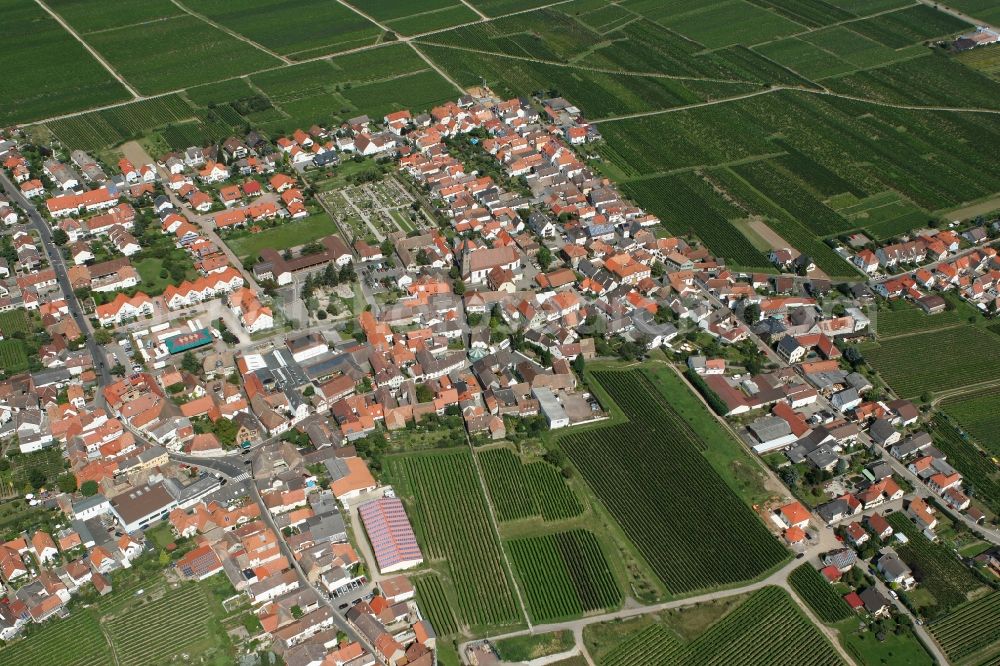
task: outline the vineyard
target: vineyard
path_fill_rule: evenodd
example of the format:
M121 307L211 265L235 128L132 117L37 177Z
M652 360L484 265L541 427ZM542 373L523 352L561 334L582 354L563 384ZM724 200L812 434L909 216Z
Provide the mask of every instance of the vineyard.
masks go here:
M129 139L137 138L155 128L193 118L195 113L177 94L162 97L144 100L101 111L89 113L48 123L50 129L65 145L86 150L93 150L119 144Z
M15 339L0 340L0 371L9 375L20 373L28 370L28 358L24 343L21 340Z
M879 309L871 318L875 321L878 339L888 339L899 335L936 330L963 324L964 320L960 312L956 310L949 310L933 315L928 315L922 310L906 301L899 300L894 302L893 307Z
M1000 592L994 592L981 598L957 607L950 613L939 620L929 625L928 629L953 663L969 660L974 655L1000 643L1000 634L996 631L1000 623Z
M17 309L0 313L0 333L4 338L9 337L16 333L27 333L32 328L26 310L22 309Z
M507 543L512 559L513 566L522 584L532 620L539 623L575 617L588 612L616 608L621 604L622 596L596 538L591 532L582 529L542 536L512 540Z
M1000 390L990 389L967 395L957 397L943 401L942 408L947 414L957 421L959 425L994 455L1000 455Z
M933 619L966 602L970 593L982 588L983 584L965 567L947 547L930 541L918 530L905 514L898 512L889 517L888 521L896 531L904 533L909 539L908 543L896 545L896 549L903 560L911 567L914 576L922 588L930 592L936 602L933 606L925 607L921 612L927 619Z
M745 213L718 196L704 180L692 174L681 174L633 181L623 185L623 191L638 204L658 217L666 228L673 234L694 234L714 253L739 266L767 270L772 268L766 256L751 244L748 240L729 220L745 217Z
M522 618L512 590L510 577L504 564L499 539L492 525L486 500L479 484L470 453L463 449L442 453L390 457L386 462L389 475L407 502L407 511L420 542L422 551L431 563L446 563L458 602L456 611L467 625L488 625L494 628L520 623Z
M655 398L657 391L639 371L595 372L593 376L630 419L628 423L562 436L559 444L671 593L687 593L755 578L783 561L789 555L700 453L703 444L671 406Z
M436 574L421 576L413 579L421 610L426 614L439 637L458 633L458 626L440 579Z
M36 629L29 640L21 640L0 648L0 661L6 664L21 666L50 666L55 662L54 655L58 655L58 663L62 666L103 666L113 662L107 641L92 610L77 609L66 619L52 619Z
M548 521L570 518L580 514L583 508L556 468L542 461L525 464L510 449L499 448L482 451L478 455L484 478L499 521L504 522L538 516Z
M797 594L822 621L829 624L833 624L852 616L853 611L827 580L810 564L803 564L792 571L789 577L789 582Z
M881 341L876 345L863 347L862 351L865 358L900 397L915 397L926 391L944 391L996 378L995 366L1000 359L1000 337L975 326L967 325Z
M640 663L651 666L726 666L730 664L745 666L815 666L841 664L841 660L825 637L801 612L786 592L776 587L765 587L757 592L691 642L685 645L661 625L654 624L627 637L601 661L600 666L627 666Z
M180 654L192 652L208 656L211 650L217 648L221 632L212 623L213 611L210 607L204 590L196 584L188 584L169 591L162 597L133 608L104 624L114 646L117 662L121 666L142 666L146 664L168 661Z
M965 477L965 485L972 488L974 497L987 506L995 513L1000 514L1000 468L972 442L967 440L945 419L939 418L932 433L937 447L946 454L948 462ZM996 446L996 429L989 435ZM983 414L995 414L995 411ZM946 405L946 413L950 413Z

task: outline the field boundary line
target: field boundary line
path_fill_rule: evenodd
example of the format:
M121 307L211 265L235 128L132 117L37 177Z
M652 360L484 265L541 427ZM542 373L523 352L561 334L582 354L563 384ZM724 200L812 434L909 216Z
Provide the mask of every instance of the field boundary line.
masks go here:
M147 20L125 25L99 29L89 31L82 34L89 35L99 34L132 28L155 23L168 21L184 17L186 14L182 12L177 14Z
M443 44L427 41L418 36L412 39L424 45L475 53L536 63L544 65L584 70L615 75L670 79L675 80L688 80L721 83L747 84L752 85L767 86L767 82L753 81L738 79L722 79L668 74L660 72L642 72L630 70L615 70L589 66L572 62L561 62L526 56L520 56L499 52L476 49L450 44Z
M198 12L193 11L184 5L178 0L170 0L176 7L190 16L199 20L237 39L246 43L271 56L280 60L287 65L291 65L295 62L286 57L277 53L244 35L229 28L221 24Z
M511 564L499 529L492 497L485 483L482 469L474 447L466 432L466 440L475 468L478 482L487 504L491 527L496 535L505 566L510 576L523 615L527 623L529 632L533 628L532 621L521 593L520 585L515 575L515 571Z
M465 94L466 90L444 70L428 56L420 50L414 42L407 40L407 44L413 51L442 77L458 90L461 94Z
M605 122L612 122L659 115L708 106L727 103L771 93L783 91L799 92L823 96L835 97L872 105L906 110L963 113L979 113L1000 115L1000 109L992 109L976 107L954 107L913 105L887 102L824 90L813 89L805 87L784 85L774 85L765 89L735 96L664 109L633 113L592 120L588 121L593 124Z
M36 4L52 17L61 27L81 44L118 82L122 84L133 97L133 102L144 98L121 74L117 72L105 58L94 48L80 36L73 27L68 24L61 16L50 8L41 0L35 0Z
M484 20L488 21L491 18L485 14L475 6L466 0L461 0L459 1L473 11Z
M857 662L850 656L841 644L839 640L839 632L832 629L822 622L819 619L812 611L790 583L782 586L807 619L820 631L832 645L835 651L839 653L846 663L852 666L857 666ZM812 565L807 563L808 567Z

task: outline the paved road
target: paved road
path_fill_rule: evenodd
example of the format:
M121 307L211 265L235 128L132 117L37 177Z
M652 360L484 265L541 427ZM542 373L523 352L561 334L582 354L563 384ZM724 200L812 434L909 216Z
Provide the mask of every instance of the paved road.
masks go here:
M111 384L111 377L104 351L96 342L89 322L69 282L65 263L60 250L54 243L49 225L29 200L25 198L4 173L0 171L0 182L7 193L26 213L30 221L30 226L38 232L50 264L56 275L57 281L67 302L70 312L80 329L87 337L86 346L93 360L98 379L97 403L102 405L104 400L100 387Z
M374 647L345 618L330 599L325 591L317 588L310 583L263 501L256 483L251 477L246 483L251 496L260 507L262 518L277 536L283 553L299 577L301 587L310 587L316 592L321 601L331 609L335 626L346 634L350 639L359 643L375 655ZM238 454L209 458L191 457L171 453L171 458L184 462L215 470L230 478L239 478L248 474L252 477L252 464L248 466L243 465L242 456ZM256 453L250 459L256 458Z

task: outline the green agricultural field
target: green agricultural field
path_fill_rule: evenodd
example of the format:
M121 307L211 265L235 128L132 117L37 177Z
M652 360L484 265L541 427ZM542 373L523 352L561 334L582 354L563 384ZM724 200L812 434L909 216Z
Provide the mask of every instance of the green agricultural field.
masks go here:
M946 13L937 11L928 5L915 4L896 11L877 15L851 24L852 29L874 40L896 49L931 39L945 37L970 29L970 25Z
M86 150L94 150L120 144L127 140L140 138L156 128L191 119L196 113L179 95L167 95L143 100L100 111L87 113L48 123L49 128L65 145Z
M901 397L917 397L926 391L934 392L947 390L995 379L995 364L1000 358L1000 338L981 328L968 325L883 340L876 344L863 346L862 351L865 358ZM931 358L935 359L934 364L926 361Z
M0 370L7 376L24 372L29 368L28 363L27 350L23 341L15 339L0 340Z
M153 94L205 83L262 69L281 65L281 61L253 46L235 38L192 16L90 34L86 40L99 52L131 83L143 93Z
M930 593L934 601L933 605L925 606L919 609L924 617L931 620L937 619L967 601L971 593L981 591L985 585L977 577L958 560L947 546L929 541L904 513L897 512L889 516L888 520L894 529L905 534L910 539L906 544L896 543L895 547L899 555L911 568L920 588Z
M190 0L189 5L191 9L230 29L276 52L294 59L309 58L372 44L383 32L380 28L359 14L338 3L321 0L299 0L295 2L274 2L267 0Z
M570 618L595 611L617 608L622 603L622 596L598 541L590 531L575 530L541 536L507 541L513 567L521 584L532 621L541 623Z
M415 590L420 607L430 620L432 625L439 636L447 636L457 634L459 629L455 616L452 610L452 603L447 597L439 577L435 573L414 578Z
M680 174L633 181L625 184L624 192L646 210L656 215L672 234L694 234L714 252L737 266L761 270L770 270L772 266L765 255L751 244L747 238L730 221L746 217L746 213L720 197L705 180L692 173Z
M4 338L8 338L17 333L27 334L32 328L31 322L26 310L22 309L18 309L0 313L0 333Z
M142 2L116 3L109 3L102 0L46 0L46 4L57 13L78 32L82 34L133 25L141 23L183 16L185 12L169 0L146 0Z
M523 623L523 619L505 563L499 538L495 530L470 452L466 448L432 453L388 457L385 462L387 475L404 500L425 560L437 571L447 570L454 596L459 601L453 608L466 626L487 627L494 630Z
M793 570L789 576L789 582L797 594L809 607L821 621L831 624L841 621L853 615L853 611L828 581L810 564L806 563Z
M346 0L350 4L377 21L384 22L395 20L420 13L430 13L444 10L460 3L456 0L423 0L419 3L414 3L409 0Z
M1000 48L993 46L988 48L977 48L957 55L956 59L964 65L981 72L996 80L1000 79Z
M676 12L665 6L662 11L648 14L652 19L709 48L716 48L736 44L755 44L805 30L806 26L742 0L725 0L721 1L693 3L697 6L689 11Z
M102 666L115 662L94 610L76 608L67 619L53 619L36 628L29 638L12 643L0 649L0 659L6 664L16 664L20 666L49 666L57 662L60 666Z
M958 310L949 310L933 315L929 315L919 308L906 301L899 300L893 302L890 307L881 308L871 314L874 324L873 329L880 340L901 336L953 327L966 324L966 320Z
M570 518L578 515L583 511L580 503L557 469L542 460L526 464L513 452L506 448L484 450L477 454L487 488L499 521L503 522L540 516L548 521Z
M222 658L230 652L228 638L219 625L217 617L222 608L213 608L204 588L198 584L189 583L168 591L164 596L134 608L106 622L105 627L114 647L117 663L123 666L141 666L175 660L180 654L197 654L208 657Z
M733 492L701 453L708 443L693 430L639 370L616 372L594 372L592 376L629 419L626 423L562 435L557 442L669 591L676 595L733 584L759 576L786 559L788 554L745 503ZM691 515L703 517L692 522Z
M755 593L722 618L688 642L684 642L670 629L662 624L652 624L620 637L615 646L598 661L599 666L632 666L636 664L669 664L683 666L721 666L738 663L742 666L815 666L841 664L841 659L825 637L803 614L787 593L776 587L765 587Z
M992 0L948 0L947 6L954 8L965 14L983 22L994 24L1000 23L1000 7Z
M281 223L280 225L255 234L248 232L243 232L229 236L224 240L237 256L243 258L257 255L263 248L272 248L279 251L306 244L338 232L337 225L325 214L318 214L299 220Z
M357 109L358 113L365 113L374 118L379 118L391 112L407 108L427 109L454 98L458 95L458 90L434 70L427 70L384 81L355 86L343 92L343 96Z
M386 22L385 26L402 35L415 35L443 29L479 20L479 16L470 8L463 4L459 4L437 10L424 12Z
M928 629L953 663L984 663L979 661L988 654L994 653L1000 641L1000 634L995 630L1000 624L1000 592L994 592L975 601L961 605L945 616L930 625Z
M921 227L926 227L933 217L912 203L904 199L897 192L887 191L859 199L851 193L837 198L837 205L830 204L840 215L846 218L854 225L861 227L865 233L877 240L885 240Z
M986 506L996 515L1000 515L1000 468L987 452L977 447L975 443L962 435L947 419L939 417L936 421L936 426L932 431L936 446L947 455L949 463L964 476L966 486L971 488L973 497ZM995 429L991 434L991 443L996 444ZM946 414L950 413L946 402L943 408Z
M960 425L967 432L995 456L1000 456L1000 391L993 389L960 396L952 399L945 400L942 405L942 409Z
M0 126L45 118L129 99L128 91L68 33L37 4L23 0L0 0L0 34L8 60L4 60L2 92L0 108Z

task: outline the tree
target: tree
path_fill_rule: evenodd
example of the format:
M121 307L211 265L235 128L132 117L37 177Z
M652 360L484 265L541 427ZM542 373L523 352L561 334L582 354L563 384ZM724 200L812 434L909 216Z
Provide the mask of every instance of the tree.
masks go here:
M76 477L73 473L68 472L59 476L57 480L57 484L60 490L65 493L71 493L76 491L78 486Z
M465 294L466 290L466 286L463 280L455 280L453 286L453 290L456 295L461 296Z
M792 487L798 483L800 477L799 470L793 466L789 466L781 470L780 476L785 485Z
M343 283L348 282L353 282L356 278L356 273L352 262L348 262L339 270L339 281Z
M760 307L757 303L749 303L743 310L743 321L749 325L757 323L760 319L761 312Z
M416 253L416 261L418 265L422 266L426 266L431 263L429 254L423 247Z
M102 328L95 329L95 341L100 345L104 345L108 344L112 342L113 337L110 331L106 329Z
M304 611L302 609L299 605L293 605L290 610L291 616L292 614L293 619L300 619L304 615Z
M64 246L69 240L68 234L62 229L57 227L52 233L52 239L54 243L58 246Z
M542 245L536 257L539 265L542 270L547 270L551 264L553 259L551 251L546 245Z
M36 490L42 488L46 483L47 479L45 473L36 468L30 468L28 475L28 483Z
M434 391L426 384L418 384L416 387L416 398L419 403L424 403L431 402L434 398Z
M182 361L182 369L191 374L197 375L201 371L202 367L196 355L193 352L189 351L184 354Z

